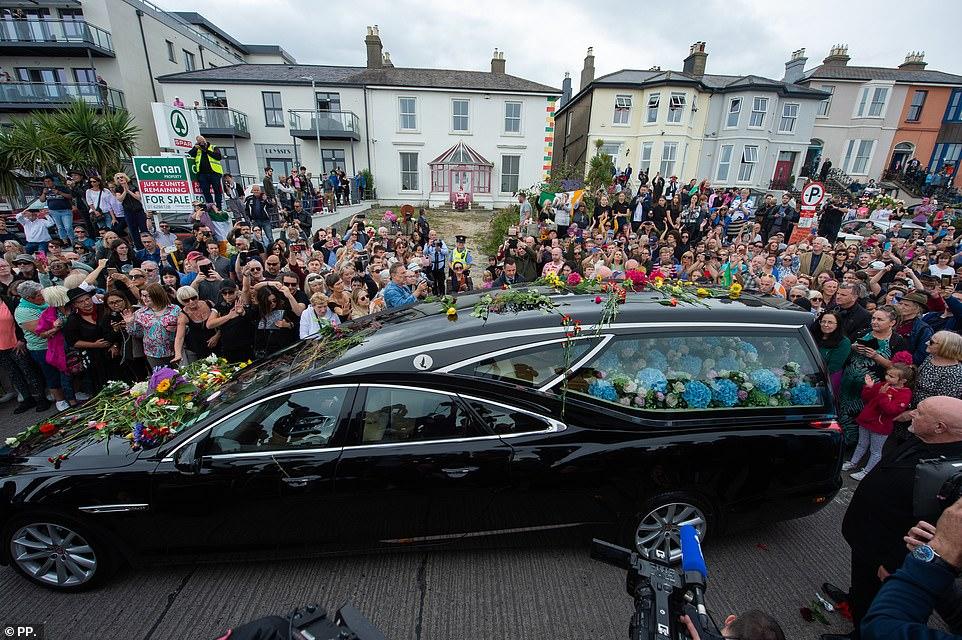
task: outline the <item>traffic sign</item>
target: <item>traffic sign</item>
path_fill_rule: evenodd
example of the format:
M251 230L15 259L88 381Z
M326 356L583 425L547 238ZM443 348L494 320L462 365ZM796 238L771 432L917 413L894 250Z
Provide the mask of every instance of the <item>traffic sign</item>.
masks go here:
M146 210L160 213L173 212L191 212L194 199L190 176L185 157L168 157L140 156L133 158L134 170L142 198L142 204Z
M815 207L823 201L826 191L823 184L819 182L808 182L802 190L801 201L801 207Z
M199 123L195 110L175 107L161 103L152 103L152 110L159 147L166 149L178 149L184 151L191 149L194 145L196 138L200 133Z

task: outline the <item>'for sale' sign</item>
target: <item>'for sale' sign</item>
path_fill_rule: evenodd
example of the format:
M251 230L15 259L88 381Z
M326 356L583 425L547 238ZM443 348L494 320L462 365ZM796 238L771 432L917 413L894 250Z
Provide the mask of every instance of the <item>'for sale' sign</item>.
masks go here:
M191 182L185 158L181 157L134 157L133 160L136 177L141 194L144 208L148 211L155 211L159 213L190 211L195 198L192 192Z

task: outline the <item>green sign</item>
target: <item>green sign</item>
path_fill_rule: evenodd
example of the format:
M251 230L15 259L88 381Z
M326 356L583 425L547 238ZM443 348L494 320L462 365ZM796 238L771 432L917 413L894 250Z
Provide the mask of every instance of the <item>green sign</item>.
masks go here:
M133 161L135 174L142 197L143 206L147 211L166 212L176 212L191 211L194 198L190 177L185 157L152 157L134 157Z
M189 131L189 126L186 117L181 111L175 109L171 111L170 118L170 123L175 134L182 137L187 135Z

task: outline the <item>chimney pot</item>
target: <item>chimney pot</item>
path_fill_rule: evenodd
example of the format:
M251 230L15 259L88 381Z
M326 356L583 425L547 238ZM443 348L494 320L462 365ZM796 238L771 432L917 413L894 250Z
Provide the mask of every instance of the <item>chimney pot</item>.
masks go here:
M915 70L919 71L924 69L927 64L924 60L924 52L916 51L910 51L906 56L904 62L898 66L899 69L904 70Z
M584 60L584 66L581 74L579 90L583 90L594 80L595 74L594 60L593 47L588 47L586 56Z
M495 48L491 61L491 73L503 75L505 74L505 65L504 52L500 51L499 49Z
M708 55L705 51L706 45L705 41L698 41L691 45L689 56L685 58L683 65L683 72L696 77L702 77L705 73Z
M823 64L833 66L846 66L851 57L848 54L848 45L837 44L832 47L828 56L823 60Z
M368 27L368 34L364 40L366 48L367 60L366 67L370 69L379 69L384 67L384 61L383 46L378 33L378 28L376 24L372 27Z

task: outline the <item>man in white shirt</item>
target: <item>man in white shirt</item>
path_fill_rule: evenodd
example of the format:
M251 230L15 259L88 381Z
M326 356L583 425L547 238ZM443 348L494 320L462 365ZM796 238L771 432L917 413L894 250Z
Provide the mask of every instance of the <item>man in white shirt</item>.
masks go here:
M48 217L48 209L44 208L38 213L29 209L17 214L16 220L23 226L26 240L25 251L30 254L40 251L46 252L48 249L48 244L51 239L48 229L56 225L55 220Z
M527 200L526 195L523 193L518 194L520 224L524 225L526 221L532 217L532 206Z

